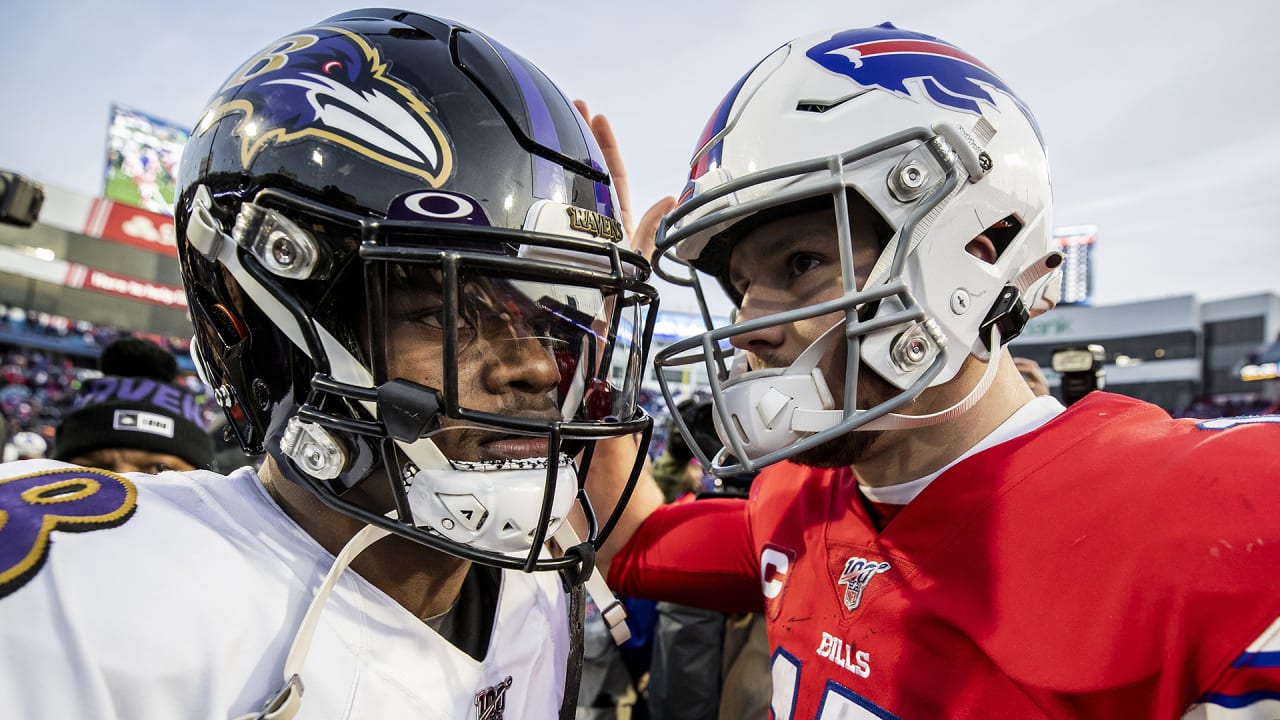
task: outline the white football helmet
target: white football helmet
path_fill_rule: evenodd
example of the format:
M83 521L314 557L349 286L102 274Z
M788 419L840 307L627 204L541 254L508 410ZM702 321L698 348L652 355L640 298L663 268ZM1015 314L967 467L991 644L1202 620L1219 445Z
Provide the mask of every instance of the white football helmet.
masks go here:
M709 332L670 345L655 357L659 368L705 362L712 387L717 428L727 447L709 466L720 476L752 471L852 431L915 427L945 420L972 407L994 378L995 362L963 403L929 416L905 416L893 412L928 388L951 381L970 354L983 361L1020 331L1028 318L1056 304L1061 260L1050 231L1051 188L1045 147L1032 114L1007 85L979 60L937 38L884 25L819 33L789 42L766 57L733 87L713 114L694 152L689 182L675 209L665 217L658 231L656 269L664 279L696 288ZM714 294L723 290L732 304L739 302L723 274L742 221L767 209L770 218L785 216L787 206L812 209L823 196L831 199L843 264L843 295L836 301L729 324L714 322ZM730 356L725 341L736 335L839 311L845 316L788 367L750 370ZM855 286L849 207L865 207L879 215L883 248L862 289ZM861 363L902 391L892 399L870 408L857 409L856 378ZM829 392L817 362L843 339L848 350L843 404ZM994 264L968 254L965 245L985 232L999 253Z

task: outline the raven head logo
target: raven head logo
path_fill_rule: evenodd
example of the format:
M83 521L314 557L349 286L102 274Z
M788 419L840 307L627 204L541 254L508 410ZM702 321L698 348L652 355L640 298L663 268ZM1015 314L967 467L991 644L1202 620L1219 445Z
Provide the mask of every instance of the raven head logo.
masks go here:
M453 161L449 141L434 118L434 111L408 87L387 74L388 67L377 50L362 38L343 29L320 27L279 40L244 64L223 87L196 125L194 133L201 136L222 119L237 112L242 115L233 132L241 139L241 161L246 168L258 153L273 143L281 144L309 137L330 140L384 165L424 178L433 187L440 187L452 172Z
M905 81L917 79L930 100L943 107L981 115L980 103L996 104L987 88L993 89L1009 97L1025 115L1039 138L1040 130L1028 108L1004 82L983 63L960 49L934 37L898 29L888 22L872 28L846 30L807 50L806 56L830 72L846 76L862 87L883 89L902 95L913 95Z

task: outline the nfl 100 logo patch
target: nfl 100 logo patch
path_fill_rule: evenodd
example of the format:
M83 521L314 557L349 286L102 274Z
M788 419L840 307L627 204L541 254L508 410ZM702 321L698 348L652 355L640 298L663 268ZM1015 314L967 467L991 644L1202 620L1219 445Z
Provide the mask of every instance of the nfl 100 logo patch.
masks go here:
M478 720L503 720L505 712L505 704L506 694L513 681L512 676L507 676L504 680L493 686L484 689L476 693L473 704L477 706L479 711L477 716Z
M862 595L867 586L876 576L889 570L891 566L888 562L871 560L860 557L853 557L848 559L838 580L838 584L847 586L843 599L847 609L851 611L857 609L860 604Z

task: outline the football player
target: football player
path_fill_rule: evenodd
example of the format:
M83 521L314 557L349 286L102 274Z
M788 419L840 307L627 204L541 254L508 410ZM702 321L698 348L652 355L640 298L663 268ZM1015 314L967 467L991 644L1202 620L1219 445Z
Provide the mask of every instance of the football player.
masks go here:
M645 259L626 248L618 200L585 120L538 68L479 31L440 19L390 9L341 14L276 40L241 65L214 94L183 153L176 216L180 261L196 332L193 355L246 452L268 455L259 474L246 467L226 477L200 471L127 476L41 461L5 466L0 483L0 642L9 660L0 676L0 694L13 717L174 718L216 717L517 718L573 717L577 675L565 667L581 654L569 624L583 604L583 584L601 590L591 561L610 524L593 514L579 483L601 439L648 435L651 421L637 405L639 378L656 305ZM606 620L618 625L616 602L600 592ZM585 541L565 521L575 513Z
M169 470L215 469L215 443L207 428L204 396L179 383L176 359L169 351L144 338L126 336L112 342L103 349L98 363L103 376L86 382L76 397L72 411L64 415L57 429L52 458L78 465L108 470L118 473L141 472L156 474Z
M774 718L1273 718L1280 699L1280 524L1280 417L1174 421L1157 406L1095 391L1069 409L1027 387L1006 347L1029 319L1055 305L1062 259L1050 234L1050 179L1044 139L1029 109L1006 83L972 55L937 38L884 25L816 34L787 43L752 68L720 103L696 147L688 186L657 229L655 272L698 289L709 319L717 299L736 308L731 323L663 348L658 367L705 365L724 451L699 459L721 476L762 469L749 498L662 506L655 486L642 485L621 527L631 539L612 561L610 578L627 594L718 609L766 613L771 644Z

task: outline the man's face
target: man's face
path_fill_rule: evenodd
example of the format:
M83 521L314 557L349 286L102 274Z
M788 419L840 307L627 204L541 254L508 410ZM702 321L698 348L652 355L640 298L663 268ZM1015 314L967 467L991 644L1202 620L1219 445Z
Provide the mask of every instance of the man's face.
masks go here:
M813 305L838 298L843 294L842 272L834 213L830 210L820 210L770 221L747 233L733 248L729 264L729 281L742 297L738 318L740 322ZM747 352L751 369L786 367L833 325L844 320L843 311L768 328L732 337L732 345ZM801 464L823 467L850 466L880 433L859 431L799 454L793 459ZM878 255L879 246L872 222L863 214L854 213L851 218L856 285L861 289ZM818 362L838 406L844 396L847 347L841 341ZM888 398L896 391L878 376L864 371L858 375L858 405L864 410Z
M389 377L400 377L444 391L446 363L456 363L458 403L466 409L515 417L554 420L560 417L561 362L574 351L551 327L555 321L509 283L478 279L465 282L460 292L460 312L454 317L445 317L438 273L434 271L422 269L400 274L399 281L391 284L387 301L387 361ZM434 443L452 461L496 461L548 457L547 438L480 429L458 421L446 420L443 431L433 436ZM450 325L457 330L457 358L447 358L445 352L445 331Z
M170 470L187 471L196 469L194 465L179 457L173 455L129 448L102 448L68 459L70 463L82 466L99 468L118 473L139 472L154 474Z

